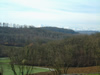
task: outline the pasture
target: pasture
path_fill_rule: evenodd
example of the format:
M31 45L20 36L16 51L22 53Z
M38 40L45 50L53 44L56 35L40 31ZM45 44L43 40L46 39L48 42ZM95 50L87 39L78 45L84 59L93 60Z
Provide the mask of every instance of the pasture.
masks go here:
M9 58L0 58L0 69L2 66L3 70L3 75L14 75L12 70L11 69L11 65L8 63L10 62ZM33 69L31 73L33 74L34 73L44 72L48 72L49 70L45 68L39 67L33 67ZM19 70L18 65L15 65L16 72L19 73ZM26 73L26 70L23 72ZM27 67L29 67L28 65Z
M71 75L77 73L75 74L82 75L100 75L100 74L95 73L99 71L97 70L100 69L96 66L92 66L94 67L79 67L75 68L71 67L73 68L69 68L68 72L69 74L67 75ZM14 75L12 70L11 69L11 65L8 63L10 62L9 58L0 58L0 69L2 66L3 70L3 75ZM34 73L37 75L49 75L47 74L53 75L50 71L49 69L41 67L34 66L32 71L31 74L35 74ZM16 72L19 73L19 70L18 65L15 65ZM28 65L27 67L29 67ZM25 70L25 72L26 72L26 71Z
M9 63L10 61L11 60L7 57L3 58L0 58L0 63Z

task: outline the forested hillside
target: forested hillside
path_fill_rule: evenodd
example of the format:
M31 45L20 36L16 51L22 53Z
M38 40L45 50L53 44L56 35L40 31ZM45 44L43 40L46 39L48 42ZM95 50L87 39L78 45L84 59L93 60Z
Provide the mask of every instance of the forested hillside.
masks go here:
M75 32L75 31L71 29L67 29L54 27L42 27L42 29L43 29L56 32L64 33L71 34L75 34L79 32Z
M29 64L28 65L33 63L34 61L34 65L49 66L54 66L54 64L58 65L67 66L73 66L77 67L90 66L100 65L100 37L100 33L96 33L98 34L88 35L81 35L73 36L73 37L60 40L56 40L45 43L39 44L41 43L32 43L24 47L16 47L4 46L0 45L0 50L1 56L7 56L11 55L16 57L17 56L18 56L17 59L16 58L13 60L17 60L17 61L14 62L19 63L21 63L19 62L24 60L25 60L25 64ZM19 60L21 61L17 62Z
M0 44L4 45L15 46L24 46L28 44L38 42L45 43L51 40L55 40L67 38L73 35L72 34L71 32L69 35L69 31L68 29L68 33L65 34L64 32L61 33L53 31L46 30L42 28L29 27L28 29L27 27L21 28L22 27L18 28L6 27L0 27Z
M0 56L3 57L11 55L15 54L22 59L19 59L22 61L23 59L27 60L26 63L26 64L30 64L33 62L31 61L30 60L30 58L26 58L28 57L32 57L32 59L31 60L34 60L34 65L41 65L45 66L48 65L52 65L59 62L59 64L64 64L66 67L66 65L75 66L93 66L100 62L100 55L99 57L100 51L100 33L95 34L91 35L78 35L74 36L75 34L71 35L73 34L60 33L52 31L49 31L44 29L32 27L28 28L18 28L4 27L0 27ZM28 56L26 57L25 57L26 55ZM25 56L24 55L25 52ZM11 51L11 54L10 53Z
M44 44L40 45L36 44L38 45L31 45L26 47L28 48L30 52L29 52L30 54L28 55L32 55L33 57L37 57L33 59L35 60L33 61L37 61L33 63L36 64L37 64L38 61L39 63L39 65L48 65L59 64L63 64L65 66L79 66L77 67L82 66L80 67L85 66L91 66L100 65L99 63L100 61L100 33L96 34L87 36L89 35L83 35L75 36L71 38L63 39L65 40L54 41ZM32 53L34 54L31 54Z

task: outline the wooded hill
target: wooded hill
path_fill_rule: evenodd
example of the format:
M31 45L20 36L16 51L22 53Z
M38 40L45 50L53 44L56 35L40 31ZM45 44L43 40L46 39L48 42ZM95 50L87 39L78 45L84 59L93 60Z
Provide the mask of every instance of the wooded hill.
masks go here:
M1 52L0 56L7 56L12 55L10 56L14 58L13 60L15 61L15 63L21 64L21 63L24 59L25 63L25 64L30 65L30 64L34 65L47 66L52 66L59 65L63 67L73 66L76 67L94 66L96 66L100 65L100 33L96 33L98 34L88 35L79 35L64 39L60 40L56 40L45 43L39 44L41 43L32 43L24 47L4 46L0 45L0 54ZM14 57L15 55L15 58Z
M78 34L74 31L69 29L63 29L50 27L42 28L28 27L30 28L25 27L23 28L19 27L21 28L16 28L12 27L14 28L10 27L0 27L0 44L10 46L23 46L28 45L28 44L37 42L41 43L45 43L51 40L57 40L67 38L73 36L73 34Z
M16 63L21 64L23 60L25 64L30 65L30 64L32 65L51 66L58 65L69 66L82 66L95 66L100 65L100 33L89 35L72 34L68 34L60 32L49 31L44 29L31 27L29 28L16 28L4 27L0 27L0 44L1 42L0 49L0 57L3 57L11 55L14 59L13 58L14 63ZM74 36L75 35L77 36Z
M53 27L43 27L41 28L47 30L51 31L63 33L70 34L76 34L78 32L73 31L75 30L61 28Z

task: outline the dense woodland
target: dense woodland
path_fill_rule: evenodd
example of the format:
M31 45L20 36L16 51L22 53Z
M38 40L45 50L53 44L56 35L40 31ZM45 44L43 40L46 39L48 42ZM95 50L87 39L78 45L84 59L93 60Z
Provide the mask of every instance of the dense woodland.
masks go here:
M47 30L51 31L63 33L72 34L76 34L78 32L73 31L75 30L61 28L53 27L43 27L41 28Z
M69 31L67 28L66 30L66 34L62 32L59 33L59 29L61 32L61 29L59 28L54 28L58 30L58 32L42 29L44 28L36 28L31 26L29 27L24 26L26 27L21 27L17 28L13 27L14 28L10 27L0 27L0 44L12 46L24 46L29 44L33 42L34 44L36 42L45 43L52 40L55 40L67 38L74 35L74 34L78 34L74 31L69 29ZM50 29L52 29L51 27ZM70 34L69 33L70 30Z
M1 57L8 56L10 57L15 56L15 58L12 58L13 62L15 62L17 64L21 64L23 62L24 64L31 65L48 66L54 66L54 64L58 65L69 66L77 67L90 66L100 65L100 33L98 33L90 35L86 35L76 34L76 35L60 33L43 30L39 28L18 28L0 27L0 44L1 42L0 49L0 55ZM22 46L10 45L10 43L15 44L25 44ZM46 41L45 43L43 42ZM7 44L9 45L4 45ZM37 42L36 40L37 38Z

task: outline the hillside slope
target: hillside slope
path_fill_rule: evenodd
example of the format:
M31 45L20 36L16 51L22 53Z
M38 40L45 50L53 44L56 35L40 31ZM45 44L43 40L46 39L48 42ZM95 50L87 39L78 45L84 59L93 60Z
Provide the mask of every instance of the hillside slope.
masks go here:
M46 42L52 40L56 40L66 38L72 36L72 34L68 34L56 32L43 29L44 28L34 28L36 27L30 28L18 28L4 27L0 27L0 44L7 45L8 45L23 46L30 43L35 42L45 43Z
M70 34L74 34L79 33L74 31L75 30L61 28L53 27L43 27L41 28L47 30L51 31L63 33Z

